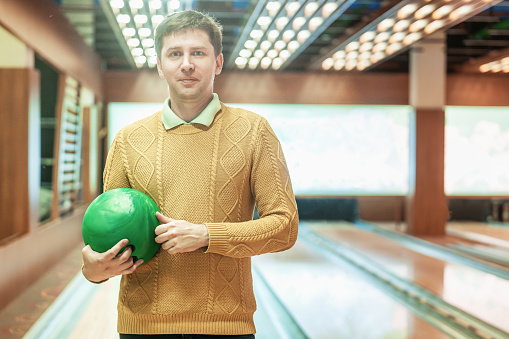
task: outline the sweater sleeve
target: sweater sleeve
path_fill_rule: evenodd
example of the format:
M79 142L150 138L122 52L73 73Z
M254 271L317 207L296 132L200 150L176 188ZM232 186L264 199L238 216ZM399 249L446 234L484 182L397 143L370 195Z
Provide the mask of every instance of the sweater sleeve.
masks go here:
M209 245L207 252L220 254L232 257L245 257L286 250L293 246L296 241L298 232L298 212L287 166L280 143L272 129L266 120L262 118L255 141L250 181L250 188L255 200L260 218L256 220L234 223L206 223L209 234Z
M104 191L106 191L117 188L130 188L131 186L129 182L128 177L125 158L125 150L123 140L123 130L121 130L116 136L108 153L103 174L103 185Z

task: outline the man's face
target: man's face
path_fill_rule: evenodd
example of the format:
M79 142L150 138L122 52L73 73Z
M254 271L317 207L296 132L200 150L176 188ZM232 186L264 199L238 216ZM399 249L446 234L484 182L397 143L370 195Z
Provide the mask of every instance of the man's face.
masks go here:
M202 30L198 30L182 31L165 37L162 44L161 57L157 62L159 76L166 79L169 87L170 97L172 101L177 100L185 102L210 99L213 92L213 84L215 76L221 73L223 62L223 58L222 54L215 57L214 49L206 32Z

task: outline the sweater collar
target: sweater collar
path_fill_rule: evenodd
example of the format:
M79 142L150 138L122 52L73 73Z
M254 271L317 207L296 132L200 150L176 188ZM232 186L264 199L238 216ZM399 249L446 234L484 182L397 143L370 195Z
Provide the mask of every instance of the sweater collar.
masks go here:
M217 113L221 109L221 105L217 94L213 92L213 98L209 104L205 108L197 117L190 122L186 122L179 117L171 110L170 105L170 98L166 99L163 105L162 116L162 121L166 129L168 130L180 125L185 125L200 124L209 127L214 119L214 118Z

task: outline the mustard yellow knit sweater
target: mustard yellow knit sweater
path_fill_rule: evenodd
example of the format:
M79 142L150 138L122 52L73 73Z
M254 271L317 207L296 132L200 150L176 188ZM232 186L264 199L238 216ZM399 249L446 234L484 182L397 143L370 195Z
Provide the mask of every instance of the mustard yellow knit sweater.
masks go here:
M206 224L211 239L207 249L173 255L161 250L154 257L131 274L122 277L118 305L118 329L119 333L146 334L181 333L234 335L255 333L253 314L256 308L252 285L250 256L289 249L295 242L298 231L298 214L286 163L278 140L266 120L260 116L245 110L222 105L211 126L195 125L182 125L170 130L165 129L159 112L124 128L117 134L109 152L104 173L105 190L128 186L141 191L153 198L163 214L171 218ZM256 202L260 219L251 220Z

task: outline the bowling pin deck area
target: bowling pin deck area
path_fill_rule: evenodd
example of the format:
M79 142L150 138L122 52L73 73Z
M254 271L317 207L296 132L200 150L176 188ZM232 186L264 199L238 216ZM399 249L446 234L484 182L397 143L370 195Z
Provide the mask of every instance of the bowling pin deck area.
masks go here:
M419 239L402 233L403 225L337 222L301 222L299 240L290 251L253 257L254 286L258 307L255 317L258 332L257 339L290 338L312 338L323 339L346 338L384 339L423 338L509 338L509 264L505 261L509 256L509 225L481 223L448 223L446 236ZM115 278L101 285L88 283L81 275L81 248L77 248L0 313L0 338L71 338L76 339L99 338L103 339L116 338L116 302L119 278Z

